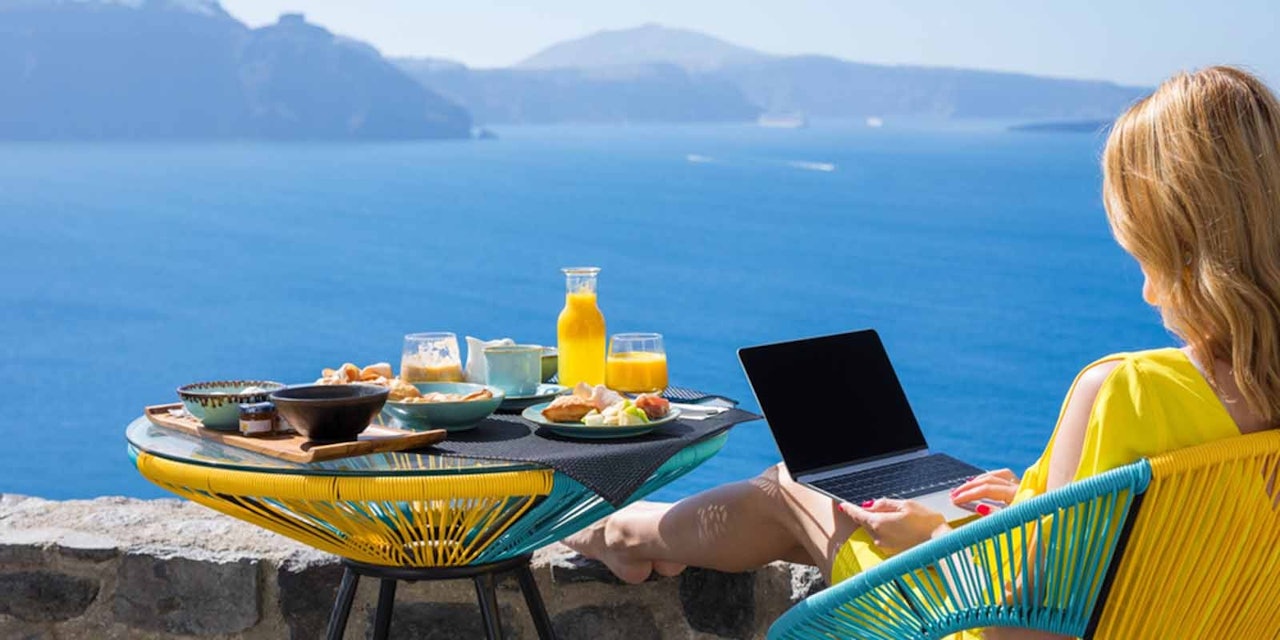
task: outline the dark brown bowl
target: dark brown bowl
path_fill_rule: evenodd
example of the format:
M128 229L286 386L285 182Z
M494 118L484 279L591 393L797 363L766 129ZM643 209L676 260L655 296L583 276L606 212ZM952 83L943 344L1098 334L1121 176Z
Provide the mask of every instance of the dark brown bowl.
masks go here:
M289 387L273 392L270 397L280 415L298 432L317 442L337 442L355 440L381 410L390 391L386 388L372 385L350 384L346 385L306 385Z

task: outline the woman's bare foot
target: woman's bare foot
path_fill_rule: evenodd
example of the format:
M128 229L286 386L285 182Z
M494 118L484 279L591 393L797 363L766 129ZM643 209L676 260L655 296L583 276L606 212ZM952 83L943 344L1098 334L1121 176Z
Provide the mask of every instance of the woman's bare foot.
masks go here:
M635 584L644 582L655 569L655 563L647 560L630 558L616 545L609 545L609 523L613 515L595 523L561 542L583 556L603 562L614 575L626 583Z
M642 512L650 514L650 517L661 517L658 515L653 515L659 512L664 513L673 506L669 503L645 502L638 502L628 507L631 513ZM660 575L666 577L673 577L677 576L687 568L686 565L673 562L652 560L653 570Z
M661 561L653 561L652 563L654 572L665 577L675 577L682 573L688 567L683 564Z

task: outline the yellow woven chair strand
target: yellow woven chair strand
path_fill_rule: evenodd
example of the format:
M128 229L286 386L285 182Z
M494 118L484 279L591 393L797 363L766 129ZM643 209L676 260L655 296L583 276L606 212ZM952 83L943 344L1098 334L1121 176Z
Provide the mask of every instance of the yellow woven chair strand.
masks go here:
M1280 467L1280 432L1270 431L1191 448L1151 459L1152 479L1125 551L1096 634L1101 638L1275 638L1280 630L1280 515L1277 508L1277 471Z

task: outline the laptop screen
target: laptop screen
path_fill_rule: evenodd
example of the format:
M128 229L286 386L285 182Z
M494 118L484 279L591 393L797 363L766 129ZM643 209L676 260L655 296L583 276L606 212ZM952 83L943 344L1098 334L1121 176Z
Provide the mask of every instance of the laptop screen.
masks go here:
M878 334L874 329L739 349L739 358L789 471L793 474L926 448L925 440Z

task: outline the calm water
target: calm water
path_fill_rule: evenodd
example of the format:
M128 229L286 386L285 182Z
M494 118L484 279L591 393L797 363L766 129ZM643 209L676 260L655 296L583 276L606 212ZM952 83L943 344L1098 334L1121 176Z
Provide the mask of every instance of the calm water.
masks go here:
M172 400L174 387L195 380L260 377L290 382L311 381L325 365L397 360L402 333L430 329L551 344L562 295L561 265L601 265L601 302L611 331L656 330L666 334L674 382L733 395L755 408L734 354L740 345L872 326L880 329L932 445L987 466L1027 466L1039 452L1074 372L1100 354L1171 342L1140 297L1140 273L1110 239L1099 201L1098 137L1074 134L1016 134L985 126L950 129L890 126L878 130L832 123L792 132L737 126L506 129L495 142L354 145L202 144L160 145L0 144L0 434L0 491L64 498L114 494L165 496L135 473L127 458L121 430L147 404ZM736 428L724 452L659 496L669 498L755 473L778 456L763 422ZM812 398L831 405L831 442L856 447L857 417L842 412L838 398Z

